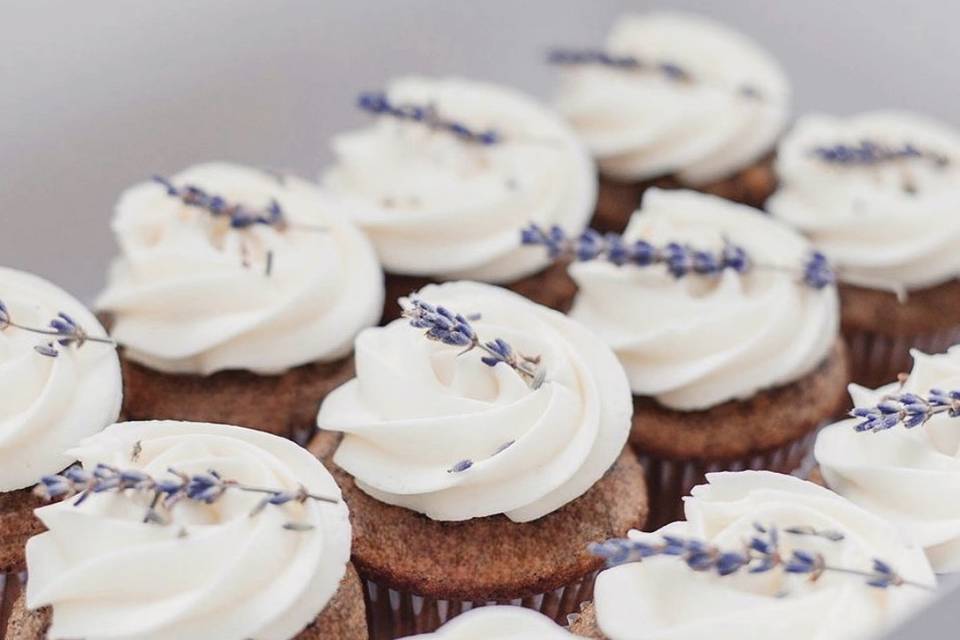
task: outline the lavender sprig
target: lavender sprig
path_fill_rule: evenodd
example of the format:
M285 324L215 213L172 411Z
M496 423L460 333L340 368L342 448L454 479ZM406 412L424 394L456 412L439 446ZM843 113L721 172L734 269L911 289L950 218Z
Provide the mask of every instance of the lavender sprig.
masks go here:
M158 524L168 523L157 511L158 505L170 510L178 502L185 500L207 504L213 504L229 490L263 494L263 498L250 513L251 517L258 514L269 505L281 506L291 502L302 504L308 500L316 500L331 503L338 503L339 499L313 494L302 485L294 491L255 487L224 478L213 469L204 473L186 474L172 468L167 470L171 477L155 478L140 470L122 470L109 465L97 464L93 471L88 471L76 464L60 474L44 476L33 492L44 500L63 499L79 496L73 506L81 505L91 494L111 491L122 493L127 491L154 494L143 521ZM307 530L311 526L300 523L286 523L285 528L296 530Z
M932 151L919 149L915 145L908 143L898 146L885 145L868 140L861 140L858 144L850 145L841 143L814 147L811 154L825 162L836 165L847 166L871 166L903 160L924 158L930 161L937 167L946 167L950 162L949 158L941 154Z
M662 264L672 276L679 279L690 274L703 275L718 275L728 269L742 274L754 269L782 270L782 268L754 263L743 248L727 240L720 251L709 251L674 242L658 247L644 240L626 241L621 235L613 233L602 234L592 229L587 229L578 236L570 238L562 228L555 225L546 230L538 225L532 223L521 231L521 244L528 246L543 246L551 259L569 259L579 261L603 260L618 266L631 265L641 267ZM836 282L836 277L825 256L817 251L812 251L799 269L798 276L803 283L815 289L822 289Z
M223 217L228 220L232 229L245 229L258 225L270 226L283 231L288 224L280 204L276 200L272 200L265 209L259 210L250 208L238 203L230 203L222 196L210 194L201 188L194 185L185 185L179 188L163 176L156 175L151 178L165 188L168 195L180 199L184 204L204 209L214 217Z
M634 56L613 54L602 50L594 49L573 49L555 48L548 53L548 62L555 65L572 66L598 65L624 71L657 73L669 80L681 83L691 83L696 80L691 73L676 63L668 61L653 61L643 60ZM751 85L744 85L739 88L740 95L748 98L757 99L761 97L761 92Z
M425 337L452 346L464 347L463 354L475 349L479 349L486 353L481 359L484 364L493 367L503 362L529 381L532 388L538 389L545 380L546 371L540 365L540 357L517 354L507 342L499 338L486 342L481 341L471 324L471 320L479 319L479 315L469 317L453 312L442 306L435 306L413 295L400 301L404 308L402 316L409 319L412 327L426 330Z
M859 407L852 410L849 415L862 420L853 427L857 432L878 432L888 430L900 424L909 429L924 425L936 415L945 414L953 418L960 417L960 390L951 390L931 389L926 396L909 392L898 392L883 396L878 404L872 407Z
M589 546L590 553L604 559L608 567L639 561L656 556L672 556L681 560L691 569L698 572L713 572L722 577L732 575L744 570L750 573L766 573L778 568L786 573L805 575L813 582L826 572L850 574L864 578L867 585L878 588L907 585L928 589L932 587L906 580L895 571L890 564L875 558L870 569L864 570L828 565L822 553L794 548L788 556L781 550L779 530L775 527L754 523L754 533L738 549L723 549L701 540L664 534L660 542L650 542L628 539L611 539L601 543L594 543ZM803 526L786 528L787 533L805 532L799 535L808 535L812 528ZM844 539L841 535L825 538L836 541Z
M9 308L0 299L0 332L10 327L37 334L54 337L57 339L34 346L35 352L48 357L56 357L60 354L57 346L81 348L88 342L101 343L116 346L115 342L107 337L90 336L84 328L68 314L64 312L58 312L57 316L51 320L46 328L40 327L32 327L15 322L12 318Z
M449 133L463 141L487 146L496 144L502 141L502 135L494 129L475 130L459 122L441 117L433 105L399 104L392 103L385 92L366 92L360 94L357 103L358 107L373 114L390 116L399 119L422 124L430 129Z

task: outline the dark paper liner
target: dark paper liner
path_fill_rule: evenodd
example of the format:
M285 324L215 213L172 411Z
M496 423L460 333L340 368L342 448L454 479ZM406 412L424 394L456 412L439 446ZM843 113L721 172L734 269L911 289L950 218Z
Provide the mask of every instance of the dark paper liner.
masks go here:
M929 354L941 353L960 341L960 325L948 329L911 336L890 336L868 331L843 331L849 350L852 377L853 382L870 388L874 388L897 381L897 376L901 373L909 373L912 367L912 359L909 352L912 347Z
M15 602L21 593L23 588L24 574L10 573L0 573L0 640L20 640L7 635L9 623Z
M684 519L683 499L695 485L703 484L707 473L722 471L767 470L789 474L799 469L811 453L816 437L817 429L799 438L788 442L780 447L742 458L711 461L679 460L661 458L638 452L638 458L645 469L650 503L650 510L645 531L653 531L670 522Z
M526 597L493 601L470 601L422 597L415 594L396 590L368 579L363 579L370 640L387 640L434 631L455 616L475 608L501 604L520 606L540 612L562 625L566 625L568 616L579 611L581 603L592 600L594 583L598 572L588 574L576 582L549 592Z

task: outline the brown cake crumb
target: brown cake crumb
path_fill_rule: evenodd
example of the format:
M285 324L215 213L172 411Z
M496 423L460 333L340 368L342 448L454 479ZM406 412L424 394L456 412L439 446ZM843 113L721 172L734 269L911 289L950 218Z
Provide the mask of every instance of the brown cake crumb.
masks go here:
M624 451L606 475L584 495L540 519L527 523L515 523L500 515L455 522L434 521L414 511L381 503L357 488L352 477L332 463L332 456L342 436L336 432L320 432L308 447L334 475L350 508L353 528L353 560L362 576L391 588L432 598L477 601L506 600L540 594L578 581L602 566L602 561L586 552L588 543L625 535L628 530L642 527L647 513L646 490L642 468L633 455Z
M34 509L44 505L44 501L32 494L31 489L23 489L0 494L0 574L20 571L25 568L24 549L27 539L44 531L42 523L33 514Z

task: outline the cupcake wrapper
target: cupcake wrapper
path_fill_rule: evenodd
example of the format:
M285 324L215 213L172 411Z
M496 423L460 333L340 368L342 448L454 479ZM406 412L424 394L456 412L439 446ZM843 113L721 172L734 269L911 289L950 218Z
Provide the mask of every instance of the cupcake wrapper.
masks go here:
M520 606L537 611L565 626L569 615L578 612L581 604L592 599L594 582L598 572L592 572L576 582L549 592L527 597L493 601L469 601L420 597L410 592L398 591L368 579L364 579L364 593L371 640L387 640L434 631L447 621L459 614L478 607L502 604Z
M872 388L895 382L900 373L909 372L913 366L909 352L912 347L931 354L944 352L951 346L960 342L960 325L948 329L911 336L889 336L867 331L844 331L849 350L852 376L854 382Z
M797 471L811 454L817 431L813 430L802 437L788 442L782 446L744 458L709 461L676 460L661 458L638 452L638 457L646 472L650 504L650 510L645 530L653 531L670 522L684 519L683 499L695 485L703 484L707 473L722 471L767 470L789 474Z
M22 590L23 578L25 576L14 573L0 573L0 639L4 638L14 605Z

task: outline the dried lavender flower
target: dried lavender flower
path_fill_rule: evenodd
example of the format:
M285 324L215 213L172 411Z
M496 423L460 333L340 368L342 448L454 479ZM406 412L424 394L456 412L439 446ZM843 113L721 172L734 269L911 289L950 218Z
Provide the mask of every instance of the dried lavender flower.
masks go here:
M669 80L680 83L692 83L697 81L693 74L675 62L664 60L657 61L645 60L629 55L612 54L598 49L574 49L556 48L549 51L548 56L548 63L561 66L602 66L623 71L656 73ZM751 85L742 85L738 90L739 94L745 98L758 99L762 97L761 92L755 87Z
M928 160L938 167L944 167L950 164L949 158L939 153L928 150L923 150L910 143L897 146L885 145L865 139L854 145L840 143L814 147L810 153L822 161L831 164L841 166L875 166L881 164L911 159L924 159Z
M420 105L407 103L401 104L392 103L385 92L361 92L356 105L363 110L376 115L384 115L411 122L419 123L430 129L449 133L463 141L487 146L496 144L502 141L502 135L493 129L475 130L460 122L441 117L433 105Z
M17 323L13 319L8 306L0 299L0 332L11 327L40 335L53 337L57 340L43 342L35 346L33 350L42 355L53 358L59 355L58 346L81 348L88 342L92 342L116 346L115 342L107 337L90 336L83 327L68 314L61 311L49 323L47 327L33 327Z
M515 352L510 345L500 338L482 343L470 321L479 319L479 315L469 317L452 311L440 305L435 306L416 296L399 299L403 310L402 316L408 319L413 327L426 330L425 335L428 339L452 346L465 347L461 353L466 353L478 348L487 354L481 358L483 363L493 367L500 363L506 364L527 379L532 388L538 389L545 380L545 369L540 366L540 356L527 356Z
M303 503L309 500L338 503L339 499L310 493L303 485L293 491L250 486L224 478L213 469L204 473L186 474L170 468L168 477L157 478L138 470L122 470L109 465L97 464L93 471L87 471L77 464L60 474L44 476L34 490L35 495L47 500L64 499L79 496L73 505L81 505L90 494L111 491L119 493L132 492L152 494L153 498L143 518L144 523L168 524L156 509L161 505L169 511L181 499L212 505L229 490L265 494L249 515L254 516L270 505L281 506L291 502ZM298 523L288 523L285 527L294 530L305 530L311 526Z
M951 390L931 389L927 395L901 391L883 396L876 406L854 408L849 415L862 420L853 427L859 432L881 432L901 424L909 429L924 425L935 415L946 414L953 418L960 417L960 390Z
M621 538L590 544L589 552L604 559L608 567L639 561L656 556L673 556L684 562L691 570L701 572L714 572L721 577L735 574L743 570L752 573L765 573L778 568L786 573L805 575L813 582L826 572L850 574L864 578L867 585L878 588L907 585L930 590L928 585L908 581L898 574L889 563L874 558L870 569L854 569L829 565L822 553L794 548L788 556L782 551L779 530L775 527L755 523L752 535L744 541L742 547L734 549L723 549L701 540L664 534L659 543ZM818 535L832 541L843 540L842 534L822 535L811 527L801 525L784 529L787 533L798 535Z
M754 263L744 248L727 240L720 251L709 251L676 242L672 242L658 247L642 239L629 242L620 235L613 233L602 234L590 228L575 237L568 236L563 229L555 225L546 230L537 224L532 223L521 231L521 244L528 246L543 246L552 260L567 259L578 261L602 260L618 266L630 265L640 267L663 264L670 274L679 279L691 274L706 276L717 275L728 269L744 274L753 269L783 270L782 268ZM798 271L798 277L805 284L815 289L822 289L835 283L836 277L825 256L814 250L805 260Z

